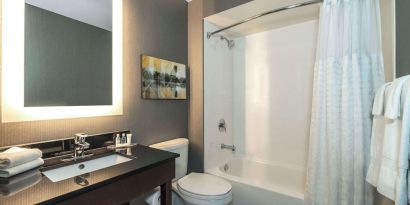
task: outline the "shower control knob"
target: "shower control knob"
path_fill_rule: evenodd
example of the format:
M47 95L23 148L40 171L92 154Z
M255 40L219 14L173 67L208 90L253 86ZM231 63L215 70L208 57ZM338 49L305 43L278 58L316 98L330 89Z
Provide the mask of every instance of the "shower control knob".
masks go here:
M226 132L226 123L224 119L221 119L218 124L219 133L220 132Z

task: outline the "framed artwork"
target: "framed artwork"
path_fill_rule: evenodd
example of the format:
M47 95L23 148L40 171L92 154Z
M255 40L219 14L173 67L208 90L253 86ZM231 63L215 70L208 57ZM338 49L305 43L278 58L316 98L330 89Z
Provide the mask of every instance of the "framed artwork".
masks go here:
M141 59L142 69L142 98L145 99L173 100L183 100L187 99L187 92L186 69L186 65L173 62L161 59L146 55L142 55Z

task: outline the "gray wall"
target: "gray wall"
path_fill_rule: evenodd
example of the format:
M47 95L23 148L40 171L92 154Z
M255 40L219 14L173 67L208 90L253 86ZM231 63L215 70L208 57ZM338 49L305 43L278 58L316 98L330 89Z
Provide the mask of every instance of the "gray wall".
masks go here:
M95 105L112 105L112 32L30 5L26 4L25 11L25 43L24 102L26 107L47 106L72 106Z
M399 77L410 74L410 26L409 22L410 16L409 9L410 11L410 1L406 0L396 0L396 77Z
M187 137L188 109L188 101L179 101L141 100L141 78L140 55L146 54L186 64L187 60L187 2L180 0L124 0L124 76L124 115L120 116L96 117L88 118L53 120L16 123L1 123L0 130L0 146L71 137L77 132L94 133L106 132L117 130L130 129L140 144L149 144L179 137Z

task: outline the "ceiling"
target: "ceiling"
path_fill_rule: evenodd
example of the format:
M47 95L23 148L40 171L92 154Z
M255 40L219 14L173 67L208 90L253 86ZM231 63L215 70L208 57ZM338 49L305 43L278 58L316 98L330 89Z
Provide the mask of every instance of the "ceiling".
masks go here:
M27 4L29 4L52 12L74 19L107 30L112 31L112 0L25 0Z
M319 18L320 8L319 4L315 4L313 5L300 7L268 15L248 22L232 28L222 33L231 38L235 38L282 27L306 21L317 19ZM308 0L255 0L247 3L205 18L205 20L218 26L225 27L255 15L275 9L291 5L308 1Z

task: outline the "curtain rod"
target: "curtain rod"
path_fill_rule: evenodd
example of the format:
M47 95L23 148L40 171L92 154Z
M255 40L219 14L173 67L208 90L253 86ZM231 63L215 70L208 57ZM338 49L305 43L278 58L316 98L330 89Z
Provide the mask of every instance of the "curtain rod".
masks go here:
M313 1L309 1L292 5L283 7L265 12L251 17L247 18L236 23L230 25L226 27L220 29L213 32L209 32L207 33L207 37L208 39L213 35L231 28L242 24L253 20L267 15L291 9L309 5L321 3L324 1L322 0L311 0Z

